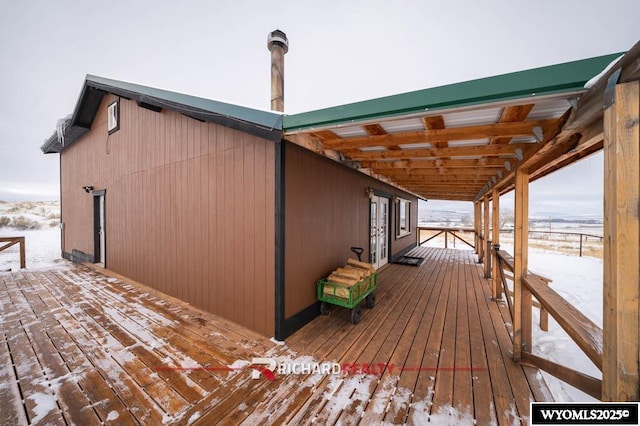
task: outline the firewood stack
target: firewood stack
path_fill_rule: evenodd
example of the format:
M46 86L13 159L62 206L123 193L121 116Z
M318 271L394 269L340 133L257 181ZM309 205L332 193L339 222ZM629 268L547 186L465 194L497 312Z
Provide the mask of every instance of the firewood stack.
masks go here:
M375 271L375 267L371 264L353 259L349 258L347 264L344 268L340 267L335 270L327 277L327 281L350 287L371 276ZM324 286L324 293L327 294L333 295L335 289L335 296L347 299L349 298L349 289L342 287Z

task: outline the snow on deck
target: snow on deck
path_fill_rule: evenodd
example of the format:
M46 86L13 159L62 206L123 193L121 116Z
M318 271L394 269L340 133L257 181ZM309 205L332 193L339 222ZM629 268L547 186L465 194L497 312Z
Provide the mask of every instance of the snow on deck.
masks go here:
M336 308L330 315L314 320L283 343L270 340L216 316L109 273L66 262L54 269L0 273L0 415L0 423L39 424L215 424L294 424L325 423L458 424L516 424L527 421L529 400L551 398L537 371L515 364L510 357L510 340L505 307L490 301L489 286L470 252L419 247L415 254L428 257L421 267L390 265L380 272L376 308L364 310L361 324L350 325L346 308ZM271 381L263 371L253 380L251 363L255 357L276 359L279 364L300 365L335 362L343 365L343 374L276 374ZM345 364L354 369L345 375Z

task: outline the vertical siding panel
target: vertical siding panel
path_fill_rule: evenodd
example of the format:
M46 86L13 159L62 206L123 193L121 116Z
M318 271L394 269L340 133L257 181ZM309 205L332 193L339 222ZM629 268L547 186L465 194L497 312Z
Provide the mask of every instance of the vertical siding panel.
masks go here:
M187 155L186 159L190 159L194 157L194 124L195 120L187 118L185 118L186 130L186 139L187 147L186 145Z
M266 203L264 211L265 211L266 228L265 250L267 262L266 263L265 279L266 285L266 296L263 302L264 304L266 316L264 324L267 331L265 334L270 335L274 335L275 313L274 305L275 301L275 290L274 286L275 274L275 154L274 143L269 143L266 148L265 155L265 196Z
M254 234L252 239L253 245L252 249L253 253L255 273L255 282L253 294L254 316L254 322L258 330L264 333L265 323L267 320L267 316L265 308L265 300L268 298L266 289L267 281L269 278L266 274L266 264L267 262L265 248L267 243L266 230L266 200L267 196L266 192L267 188L265 177L266 172L265 161L265 151L266 143L258 139L255 144L254 153Z
M209 268L210 264L209 257L209 238L208 234L209 224L207 210L209 202L208 197L208 176L209 164L207 156L200 156L200 163L201 165L198 186L200 190L200 213L202 228L200 231L200 272L201 270L200 279L202 289L201 292L200 302L205 310L211 311L212 308L209 303ZM201 145L205 145L206 137ZM205 126L202 130L206 130Z
M256 215L255 202L254 172L255 170L255 143L246 143L244 146L244 161L243 174L244 204L243 208L244 218L243 230L241 233L243 246L242 251L245 258L244 267L245 274L244 279L244 306L246 310L246 322L255 328L259 326L255 321L255 315L254 294L258 280L255 273L255 257L250 255L253 251L253 243L256 233L253 219ZM254 141L252 137L246 134L242 136L252 142Z
M234 191L232 213L233 211L233 221L234 235L232 243L235 252L234 259L234 299L237 308L238 307L243 311L247 308L244 304L244 269L246 268L244 246L244 237L245 233L243 228L244 216L244 178L243 161L244 151L242 147L242 135L238 132L234 132L233 167L234 181L233 185Z
M189 195L188 208L187 212L188 218L187 230L189 239L188 244L188 265L190 277L191 295L191 304L198 304L198 269L196 249L198 247L197 243L198 219L196 215L196 203L198 195L195 177L196 173L196 161L193 157L187 162L188 172L188 185L185 189ZM193 120L189 120L193 130ZM193 131L190 136L193 137Z
M234 153L233 149L229 149L223 152L224 159L225 177L225 193L223 203L223 212L222 221L225 225L224 232L225 266L225 277L232 285L222 287L223 299L231 302L230 305L237 303L236 296L236 280L234 256L236 255L234 244L234 236L236 232L234 228L234 215L232 210L234 205L235 192ZM238 306L231 306L225 305L225 316L232 317L234 309L238 309ZM225 131L225 137L229 136Z
M219 217L218 216L218 206L219 202L218 193L218 189L223 183L219 181L220 171L218 161L218 156L215 151L209 154L209 182L208 186L209 198L209 244L210 252L208 261L210 273L209 277L210 281L210 292L209 296L210 304L213 312L220 312L218 304L219 294L218 287L221 282L219 279L221 269L218 265L221 254L218 250L218 243L219 239L218 228ZM215 135L216 129L212 128L210 133Z
M226 295L224 290L228 286L224 284L230 282L230 276L228 268L229 262L228 254L230 250L225 244L227 235L225 233L229 227L225 208L228 201L229 190L228 187L231 182L227 179L226 160L225 151L221 151L217 156L217 166L218 170L217 181L217 204L216 227L216 242L217 262L223 262L217 269L218 274L217 279L219 284L217 288L218 293L216 302L217 304L217 311L226 316L225 306L224 302Z
M180 297L180 292L177 268L180 260L178 255L179 249L178 209L178 204L179 202L177 190L178 170L178 162L173 162L170 164L171 174L170 186L171 190L171 204L170 208L171 214L170 229L172 245L171 256L171 294L173 294L177 297Z
M199 122L200 121L193 120L194 126L194 157L198 157L201 155L202 135L202 129L203 123Z
M179 280L182 294L181 298L191 303L193 300L191 292L191 278L188 266L189 256L189 248L190 242L188 236L188 225L189 221L188 208L189 193L188 182L188 161L180 161L180 172L179 185L177 190L180 195L180 203L179 207L180 241L179 247L181 247L180 253L179 272ZM183 138L182 143L183 147L182 151L186 158L187 143ZM183 128L186 127L184 117L183 118Z

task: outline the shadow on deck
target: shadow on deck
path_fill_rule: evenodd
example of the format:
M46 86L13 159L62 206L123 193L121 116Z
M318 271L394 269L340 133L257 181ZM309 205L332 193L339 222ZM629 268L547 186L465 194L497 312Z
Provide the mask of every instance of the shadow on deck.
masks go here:
M512 424L515 420L528 415L528 401L551 398L537 371L512 362L507 309L491 301L489 286L471 252L420 247L413 252L427 257L422 267L390 265L380 272L376 308L364 311L362 322L354 326L348 322L348 311L340 308L308 324L281 346L246 329L127 280L109 276L77 264L54 269L0 274L0 405L0 423L152 424L171 423L279 424L384 422L417 424L432 421ZM277 375L275 380L252 379L247 363L254 357L275 357L280 363L327 362L356 365L359 373L367 363L370 373L329 376L315 374Z

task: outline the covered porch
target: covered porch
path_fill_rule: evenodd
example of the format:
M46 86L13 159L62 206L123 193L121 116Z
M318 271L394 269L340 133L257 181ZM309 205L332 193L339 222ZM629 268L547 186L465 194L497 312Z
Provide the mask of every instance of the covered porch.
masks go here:
M474 245L483 268L483 278L492 279L490 296L495 304L508 300L513 339L511 354L514 361L536 366L596 398L606 401L636 401L640 399L640 304L640 271L637 266L640 258L638 208L640 194L640 43L636 43L629 51L371 100L289 116L284 119L285 136L289 141L404 189L426 200L447 200L466 201L474 205ZM528 270L529 183L601 150L604 154L604 227L603 326L599 327ZM554 318L602 373L602 380L554 363L533 353L532 336L532 306L539 305ZM514 248L511 254L500 251L500 196L514 190ZM513 290L506 289L505 271L511 273ZM514 297L502 297L511 290Z

